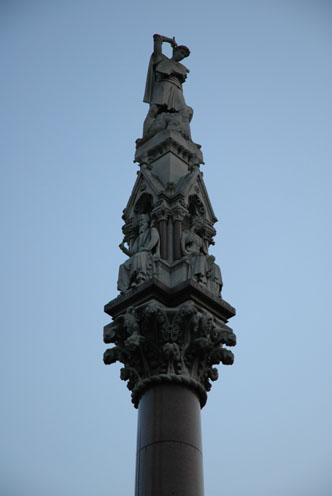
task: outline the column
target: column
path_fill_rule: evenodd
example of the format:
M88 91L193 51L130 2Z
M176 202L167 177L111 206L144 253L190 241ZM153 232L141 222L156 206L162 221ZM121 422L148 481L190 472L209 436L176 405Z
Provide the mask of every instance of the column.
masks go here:
M196 394L185 386L172 384L159 384L146 391L139 402L136 467L136 483L135 496L203 496L203 471L200 408L200 403Z
M185 206L182 201L178 201L174 208L172 210L173 223L174 227L173 232L174 236L173 241L173 246L174 260L178 260L182 258L181 246L182 224L184 218L187 213Z

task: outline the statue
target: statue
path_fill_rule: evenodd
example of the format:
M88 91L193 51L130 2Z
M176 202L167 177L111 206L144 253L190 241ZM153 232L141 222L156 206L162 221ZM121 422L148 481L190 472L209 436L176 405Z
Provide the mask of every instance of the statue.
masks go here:
M179 62L190 55L190 51L185 45L177 45L174 37L173 39L157 34L154 35L154 50L151 56L148 69L145 92L143 101L150 104L150 108L146 117L143 128L143 140L150 137L166 127L176 129L187 139L191 139L190 128L189 124L193 115L193 109L186 105L183 94L182 85L185 82L189 69ZM162 42L167 42L171 44L173 48L173 54L170 59L162 53Z
M181 238L181 247L183 255L189 257L190 263L189 278L195 279L196 281L205 285L207 284L207 274L209 269L207 260L208 250L208 242L198 235L196 231L201 223L199 218L194 218L190 229L183 231Z
M222 289L223 285L222 276L220 267L215 262L215 258L213 255L209 255L207 260L208 264L208 270L207 275L208 279L207 283L207 287L211 292L220 296L221 294Z
M220 297L223 284L220 267L215 262L215 257L208 254L208 241L201 236L204 223L200 217L194 217L192 221L190 229L183 231L181 239L181 245L182 253L190 262L188 277L193 279L202 284L211 292Z
M118 285L117 283L118 290L122 293L126 292L128 289L133 288L153 276L153 272L154 260L159 258L159 235L158 230L154 227L150 227L149 222L149 216L146 214L140 214L139 219L139 234L134 243L131 249L127 248L123 242L119 245L120 249L130 258L123 263L119 268Z

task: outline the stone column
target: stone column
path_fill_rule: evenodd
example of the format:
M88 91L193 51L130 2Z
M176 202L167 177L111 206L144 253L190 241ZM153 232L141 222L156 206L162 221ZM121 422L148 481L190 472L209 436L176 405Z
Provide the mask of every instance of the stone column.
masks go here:
M169 307L156 302L157 289L152 281L147 301L134 307L122 300L111 302L106 311L115 317L113 322L104 328L104 341L115 345L104 353L104 364L111 364L120 361L123 365L120 371L120 378L128 382L127 387L132 393L132 403L139 409L136 469L136 496L203 496L203 473L200 412L207 400L207 393L211 388L211 381L217 380L219 371L213 366L222 363L227 366L233 363L234 355L226 346L234 346L236 342L235 333L226 325L227 317L234 315L234 309L221 300L214 304L214 314L210 313L205 306L193 302L191 298L200 294L190 283L171 298L177 303L184 295L188 298L184 303ZM164 299L169 293L158 288L158 297Z
M174 225L174 260L178 260L182 258L181 246L182 224L183 220L185 216L188 212L184 205L182 201L178 201L174 208L172 209L172 213Z
M167 220L166 218L162 218L159 222L160 243L160 256L163 260L168 258L167 253L168 242L167 241Z
M174 221L174 259L178 261L181 257L181 243L182 225L182 221L178 219Z
M167 224L170 214L169 210L165 204L164 200L160 200L152 213L155 219L157 219L159 227L160 243L160 256L163 260L168 258L168 226Z
M146 391L139 402L137 447L136 470L136 483L135 496L204 496L200 410L201 409L199 399L195 393L184 386L172 384L160 384Z
M215 258L208 253L208 246L213 243L215 217L199 167L204 163L200 146L191 141L189 123L194 110L187 106L187 112L163 112L174 105L166 99L163 106L154 117L148 114L151 126L145 130L143 138L136 140L135 162L140 163L140 170L128 202L123 212L124 228L124 241L129 243L131 250L120 248L130 257L121 266L120 295L105 305L105 311L114 321L104 327L104 341L113 345L104 352L104 364L122 363L120 378L127 383L134 407L138 409L137 463L135 496L204 496L200 409L206 404L207 394L218 377L218 364L231 365L235 357L228 348L236 345L235 333L227 326L228 319L235 315L235 309L219 296L222 284L220 267L215 263ZM133 244L138 235L138 215L141 211L149 216L150 228L140 235L137 244ZM181 243L187 230L193 250L182 252ZM148 83L153 93L154 69L150 65ZM171 39L155 35L154 43L168 41L174 44ZM180 91L172 85L171 73L169 80L165 79L165 87ZM182 48L188 56L190 50Z
M173 224L171 216L170 216L168 220L168 224L167 228L168 234L168 260L169 262L173 262L174 258L173 247L174 249L173 242Z

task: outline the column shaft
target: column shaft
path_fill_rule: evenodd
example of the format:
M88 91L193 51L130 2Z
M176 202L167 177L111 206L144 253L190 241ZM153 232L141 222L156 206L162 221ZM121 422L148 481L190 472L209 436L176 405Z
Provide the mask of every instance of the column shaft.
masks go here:
M136 471L136 485L135 496L200 496L204 495L200 410L200 404L196 394L184 386L172 384L161 384L153 387L144 394L139 403L137 448Z
M163 219L159 221L160 241L160 255L162 259L167 259L167 223L166 219Z
M174 225L174 259L177 260L181 258L181 242L182 226L182 222L179 220L175 220Z
M173 262L174 257L173 252L173 222L171 217L169 217L168 222L168 260L169 262Z

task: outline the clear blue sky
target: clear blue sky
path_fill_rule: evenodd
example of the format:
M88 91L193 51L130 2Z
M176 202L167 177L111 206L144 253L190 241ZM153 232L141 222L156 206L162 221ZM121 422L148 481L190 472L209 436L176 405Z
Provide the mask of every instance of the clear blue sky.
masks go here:
M234 366L222 369L202 413L206 496L330 496L332 492L331 298L332 4L329 0L135 1L88 0L74 1L2 0L0 5L1 191L1 420L0 493L6 496L124 496L133 495L137 412L130 404L130 395L119 376L119 366L103 366L102 327L109 321L103 313L103 304L116 296L117 268L124 258L117 245L121 242L121 215L136 177L137 166L133 162L135 139L140 137L147 106L142 101L147 67L155 31L173 37L192 51L185 64L192 70L184 87L187 103L195 109L192 125L193 140L201 144L205 159L204 178L218 220L216 244L211 250L224 272L224 298L237 307L238 314L231 323L238 337Z

